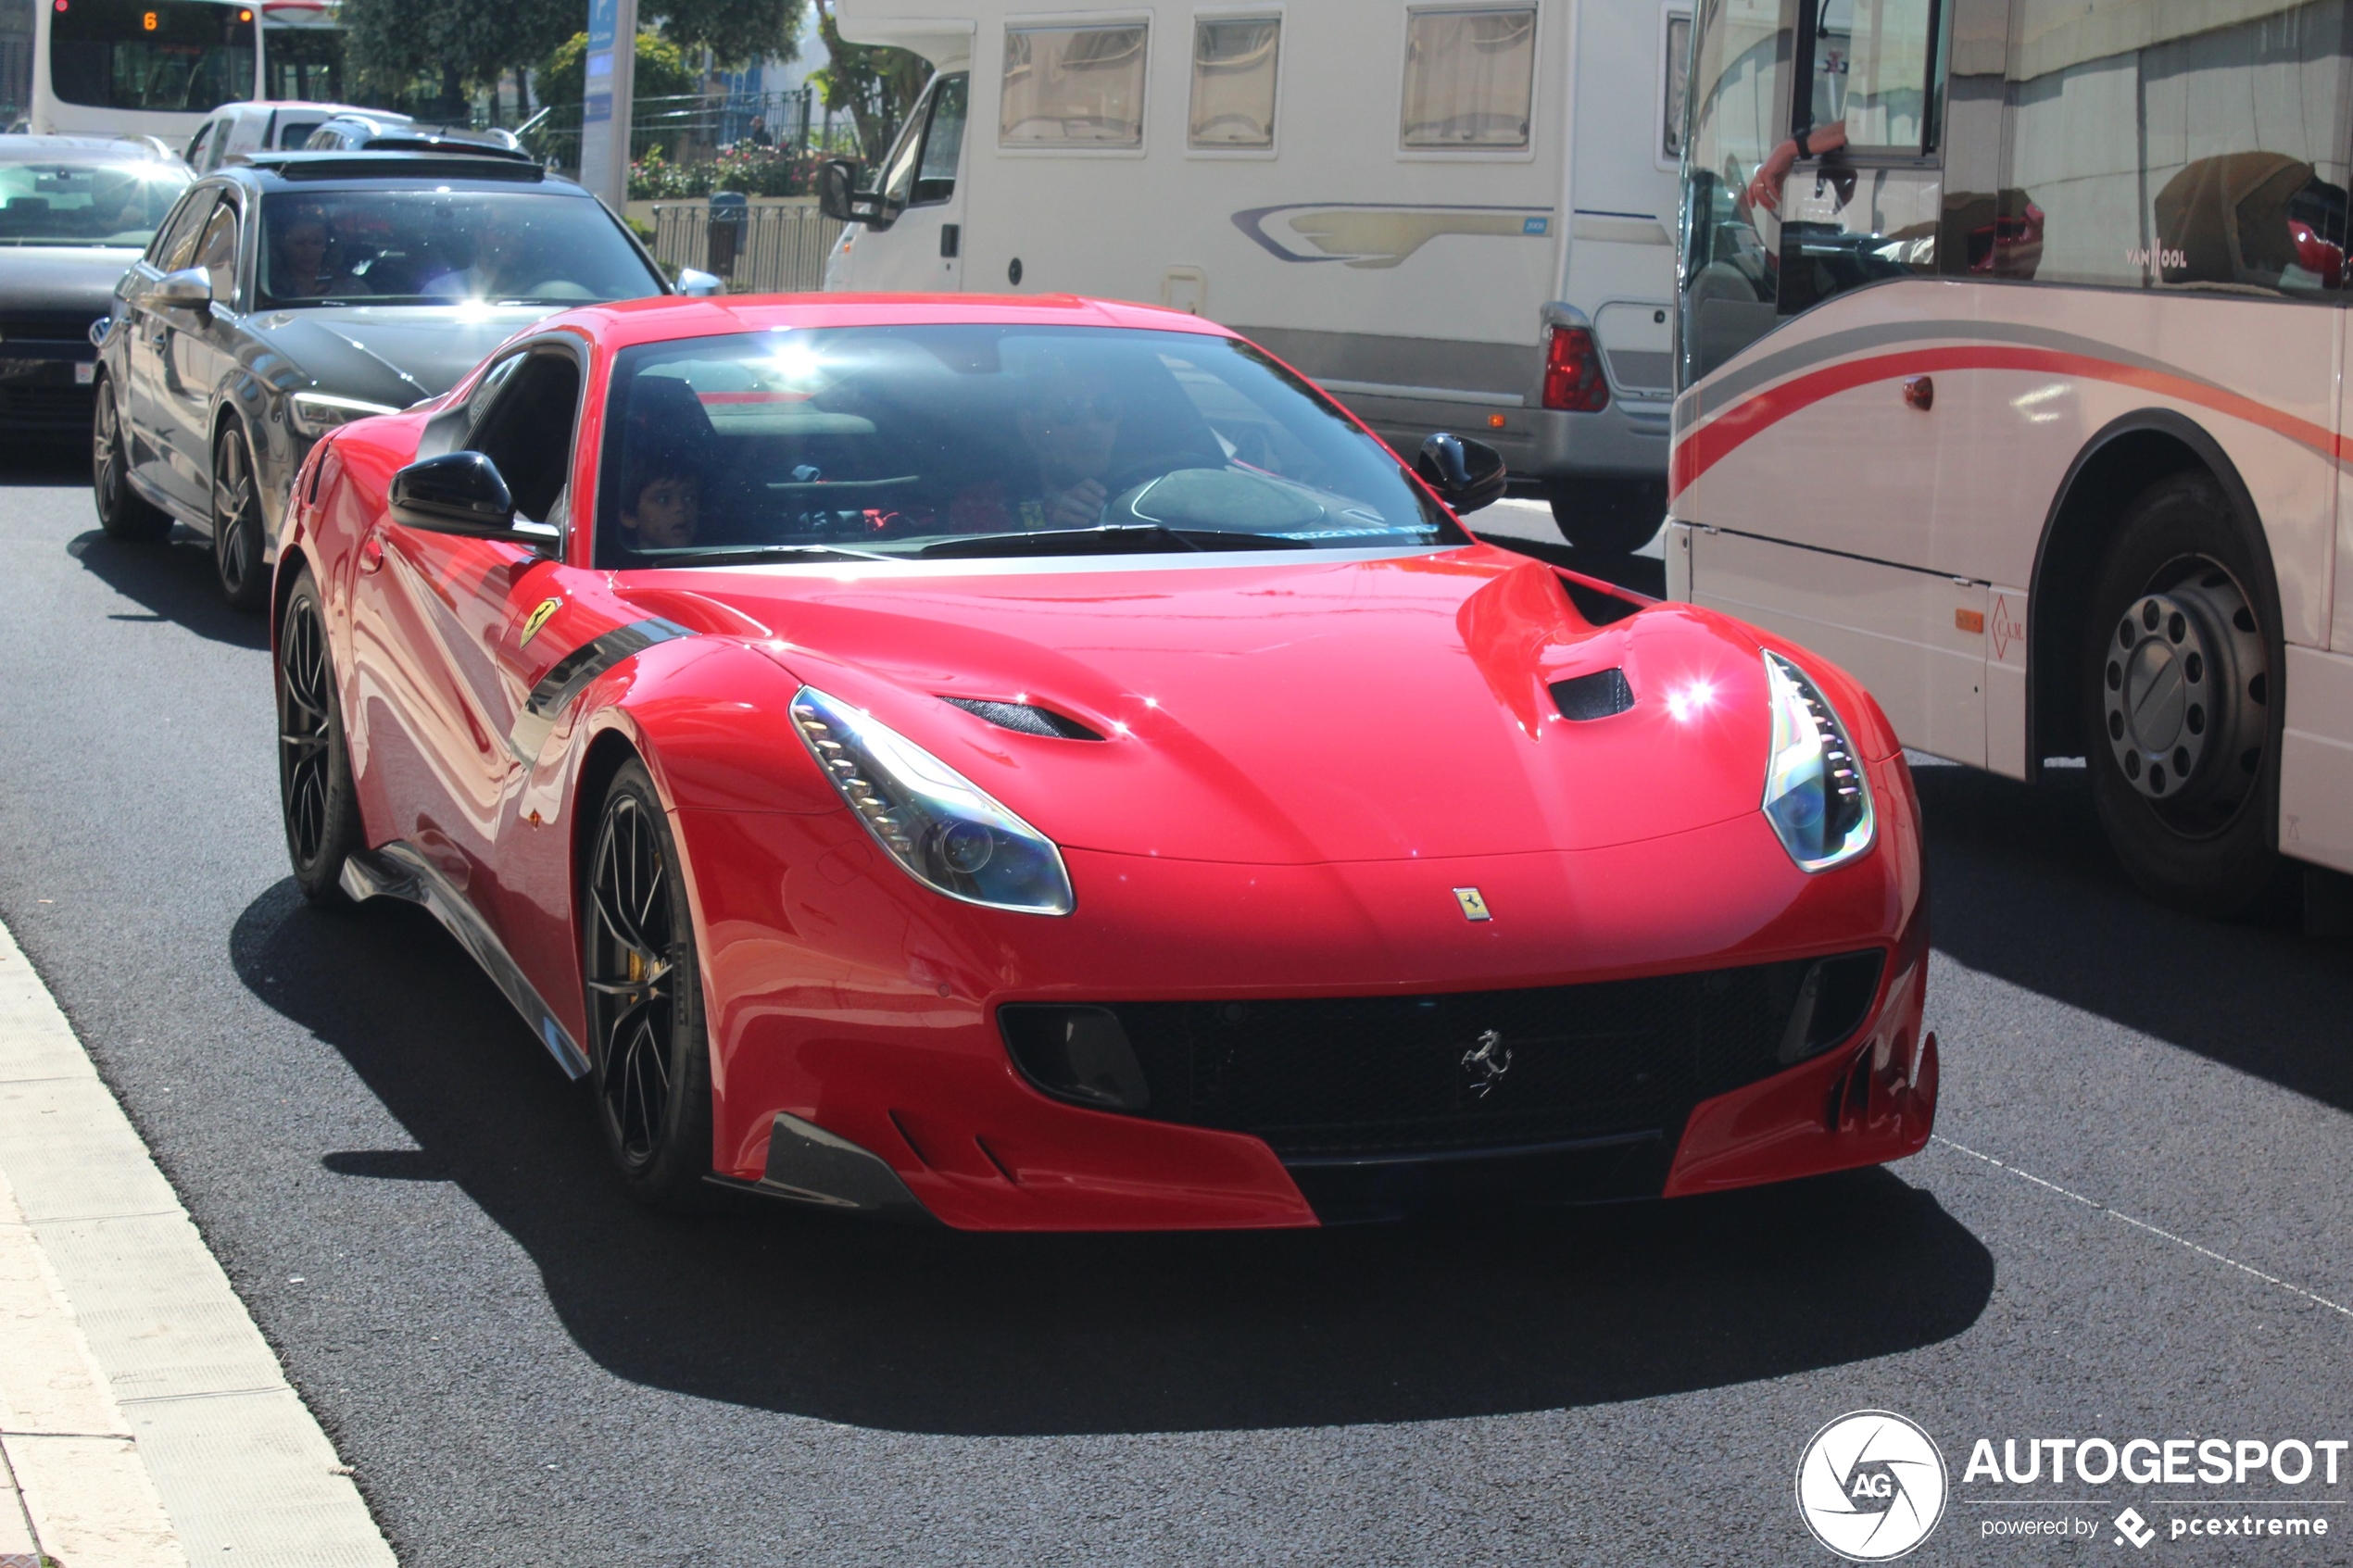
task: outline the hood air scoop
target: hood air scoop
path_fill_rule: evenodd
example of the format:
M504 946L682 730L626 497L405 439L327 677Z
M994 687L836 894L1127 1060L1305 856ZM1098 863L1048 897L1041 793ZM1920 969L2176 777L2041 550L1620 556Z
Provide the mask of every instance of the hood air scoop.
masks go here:
M972 713L995 725L1022 734L1046 737L1101 742L1104 737L1086 725L1053 711L1029 704L944 696L940 699Z
M1634 697L1622 668L1612 668L1553 684L1549 688L1563 717L1572 721L1590 721L1623 713L1633 706Z

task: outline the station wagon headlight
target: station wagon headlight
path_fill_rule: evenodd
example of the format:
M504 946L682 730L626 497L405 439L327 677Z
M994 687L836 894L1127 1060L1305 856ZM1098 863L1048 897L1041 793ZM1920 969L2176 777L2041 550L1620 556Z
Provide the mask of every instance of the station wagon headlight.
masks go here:
M1001 909L1056 915L1069 914L1075 902L1067 871L1054 844L948 765L877 720L812 687L803 686L790 707L796 728L834 786L884 849L915 879L952 898Z
M1772 741L1762 808L1790 855L1801 869L1811 873L1849 861L1869 850L1874 836L1875 816L1869 784L1838 715L1806 673L1792 661L1768 650L1764 655L1772 713Z
M290 399L289 417L296 430L304 436L317 438L329 431L361 419L400 412L398 408L353 398L316 392L297 392Z

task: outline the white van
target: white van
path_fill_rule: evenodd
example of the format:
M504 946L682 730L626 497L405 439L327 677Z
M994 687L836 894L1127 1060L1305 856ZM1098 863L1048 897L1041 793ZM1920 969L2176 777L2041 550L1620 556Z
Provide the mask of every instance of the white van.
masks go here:
M1584 549L1628 551L1654 536L1663 515L1670 418L1674 219L1691 0L1277 1L1125 9L1039 0L839 0L841 35L921 53L936 73L889 155L828 260L827 289L1069 292L1158 303L1214 317L1315 378L1409 457L1437 429L1477 437L1502 450L1516 477L1542 483L1567 536Z

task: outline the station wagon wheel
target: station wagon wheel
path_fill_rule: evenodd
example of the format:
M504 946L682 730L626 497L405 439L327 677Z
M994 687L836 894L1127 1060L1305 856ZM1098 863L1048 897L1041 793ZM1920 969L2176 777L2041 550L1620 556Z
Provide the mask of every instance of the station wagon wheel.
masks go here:
M2203 470L2170 476L2152 484L2128 507L2100 567L2088 610L2082 665L2086 760L2103 831L2128 874L2149 895L2194 912L2229 917L2250 912L2284 884L2274 826L2281 709L2276 684L2279 653L2249 546L2221 484Z
M587 1022L596 1100L608 1148L632 1192L644 1200L673 1207L688 1205L701 1195L711 1148L711 1092L695 943L675 847L648 771L634 759L619 771L606 795L585 881L582 909Z
M264 560L263 527L258 495L248 447L240 429L233 422L224 425L214 447L212 501L214 558L220 588L230 604L241 609L258 608L266 600L270 578Z
M305 567L289 594L280 624L276 674L283 818L295 879L306 897L318 904L339 907L348 901L339 884L345 859L359 844L359 812L316 581Z
M110 377L97 380L92 445L94 500L102 529L109 537L127 542L152 543L168 538L172 521L170 516L145 500L129 485L128 471L130 457Z

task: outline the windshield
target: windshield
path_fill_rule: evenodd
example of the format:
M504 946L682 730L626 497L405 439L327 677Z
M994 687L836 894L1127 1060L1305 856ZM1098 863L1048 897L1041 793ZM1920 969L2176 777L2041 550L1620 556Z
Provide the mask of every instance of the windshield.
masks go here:
M1394 548L1469 541L1406 475L1392 454L1298 379L1247 345L1221 337L1150 331L956 324L779 331L632 347L616 358L598 505L598 561L607 567L709 564L835 557L1048 556L1251 548Z
M475 192L384 191L279 192L264 198L258 291L264 308L355 303L568 305L660 294L661 282L598 203L572 196L501 190Z
M143 249L193 176L186 168L158 161L129 160L0 164L0 245L102 245Z
M70 0L70 5L55 5L52 18L52 88L58 99L76 105L141 110L206 112L226 102L250 99L256 87L255 16L252 7L205 0Z

